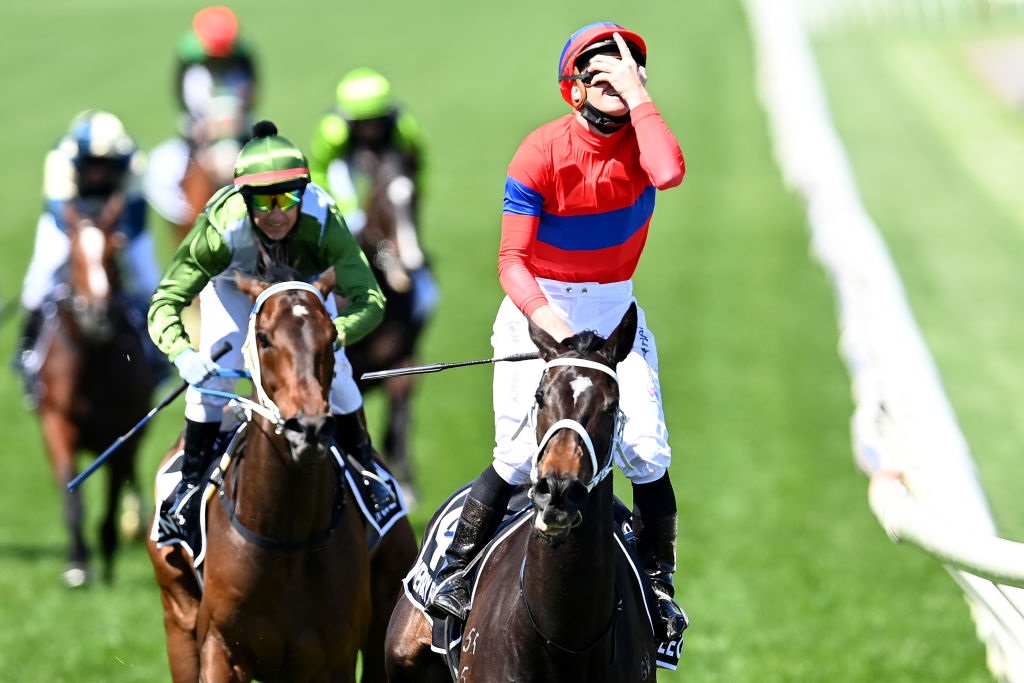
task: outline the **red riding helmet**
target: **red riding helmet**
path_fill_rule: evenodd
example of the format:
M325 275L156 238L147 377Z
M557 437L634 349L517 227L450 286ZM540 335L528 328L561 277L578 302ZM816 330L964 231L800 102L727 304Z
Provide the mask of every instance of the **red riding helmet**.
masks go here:
M611 22L597 22L582 27L572 34L563 47L560 58L558 75L563 99L572 106L572 92L574 81L567 78L574 75L577 70L577 62L591 52L604 51L609 47L615 48L613 34L617 32L625 40L634 60L641 66L646 65L647 45L640 35Z

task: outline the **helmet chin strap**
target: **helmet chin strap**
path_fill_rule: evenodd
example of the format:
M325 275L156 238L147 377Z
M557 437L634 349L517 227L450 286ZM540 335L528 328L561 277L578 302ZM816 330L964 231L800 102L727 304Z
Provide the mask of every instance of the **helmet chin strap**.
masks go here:
M630 121L630 116L628 112L625 114L616 116L610 115L599 110L588 101L586 101L578 108L584 119L600 131L607 134L617 131Z

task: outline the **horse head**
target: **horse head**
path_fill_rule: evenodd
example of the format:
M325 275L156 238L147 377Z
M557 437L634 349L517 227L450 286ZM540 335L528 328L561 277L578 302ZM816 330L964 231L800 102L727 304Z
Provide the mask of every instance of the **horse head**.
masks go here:
M364 163L370 170L372 185L366 211L366 225L359 235L371 264L382 273L387 285L396 292L403 293L410 291L412 283L412 273L425 265L425 257L419 244L417 220L417 192L411 172L398 153L387 153Z
M553 543L561 542L582 519L582 511L593 489L612 471L612 450L616 443L620 426L619 391L615 367L630 353L637 328L637 312L635 304L631 304L618 326L606 339L589 330L559 342L530 321L530 335L546 365L536 393L535 422L538 447L533 458L531 496L537 509L534 522L534 531Z
M214 187L220 187L232 183L233 177L234 165L247 133L247 122L245 102L236 95L224 94L212 98L202 115L193 122L190 127L193 160L208 178Z
M243 352L260 404L269 411L288 445L292 463L311 464L322 462L329 450L335 427L330 411L328 397L334 370L334 346L338 333L324 305L324 300L334 285L326 279L319 279L312 285L296 279L285 279L274 284L239 274L236 279L239 289L249 295L254 302Z
M63 216L68 227L70 240L69 283L71 288L70 311L83 337L89 340L99 342L109 341L114 333L114 325L110 315L111 302L121 288L118 255L125 245L125 237L116 228L124 208L124 196L118 192L105 201L94 200L67 203Z

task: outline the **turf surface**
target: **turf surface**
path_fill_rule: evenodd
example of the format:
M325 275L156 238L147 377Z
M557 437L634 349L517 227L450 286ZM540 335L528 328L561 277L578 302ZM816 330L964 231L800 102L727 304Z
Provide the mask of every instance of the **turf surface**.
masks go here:
M424 229L445 298L421 350L424 362L486 358L491 321L500 297L495 270L501 192L507 161L526 132L564 111L553 77L564 38L582 23L610 18L643 33L651 49L651 91L682 144L690 169L682 188L660 195L650 242L635 283L659 343L666 409L675 452L673 476L680 505L680 596L693 621L679 672L661 674L661 681L990 681L965 603L945 572L922 553L890 543L867 508L866 485L850 458L848 379L837 355L834 307L827 279L810 257L800 205L782 188L754 91L752 54L742 12L737 2L565 3L379 3L353 7L323 0L289 4L250 0L238 8L244 26L260 50L264 83L259 110L303 147L343 71L366 63L385 72L427 130L431 166ZM1012 333L996 326L1012 320L1012 263L1019 236L996 187L956 181L938 169L966 174L947 137L926 135L919 146L896 132L875 154L854 155L880 181L864 193L901 228L891 236L972 443L983 457L982 472L1000 512L1014 519L1013 419L996 419L993 408L1014 409ZM15 297L31 251L43 155L76 112L92 106L114 110L147 149L172 133L175 123L171 79L173 46L199 2L140 4L122 0L45 0L5 5L0 134L7 163L1 172L0 301ZM59 583L65 545L57 492L50 481L37 426L22 405L14 375L0 371L4 474L0 481L0 681L167 680L159 599L143 548L129 546L119 558L117 583L69 593ZM491 444L488 369L467 368L426 376L419 385L414 441L424 497L413 519L418 528L447 494L487 465ZM855 88L882 87L907 100L907 86L894 76L889 83L842 80L834 96L854 111L838 117L859 144L876 136L886 111L854 109L878 103ZM154 419L140 461L147 476L181 425L179 402ZM853 45L838 40L825 54L830 72L856 72ZM913 185L894 193L874 167L894 161L914 166L895 176ZM11 357L18 320L0 329L0 358ZM944 275L963 264L961 275L981 290L970 295ZM959 340L966 330L992 341L984 354ZM1005 317L971 312L970 301L1002 306ZM89 504L95 502L102 484L100 475L83 486ZM951 68L944 44L935 45L939 68ZM985 290L986 277L998 269L1006 283ZM989 257L964 249L990 239ZM953 189L970 197L971 209L952 201ZM957 132L943 111L928 118ZM884 50L875 56L880 73L890 69ZM923 177L934 166L944 192ZM938 218L962 229L930 230ZM908 208L907 195L935 192ZM158 225L165 257L170 234ZM367 407L377 420L380 406L374 398Z

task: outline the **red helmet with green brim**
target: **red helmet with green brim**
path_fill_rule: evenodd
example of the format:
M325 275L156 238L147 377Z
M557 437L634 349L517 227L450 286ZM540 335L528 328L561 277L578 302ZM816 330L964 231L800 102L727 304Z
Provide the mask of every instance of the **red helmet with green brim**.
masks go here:
M248 50L241 35L238 19L230 8L223 6L212 6L201 9L194 15L191 27L181 38L178 48L179 59L186 63L201 63L210 58L222 58L238 56L244 57L248 55Z
M243 148L237 158L234 171L234 185L244 193L276 193L304 187L311 180L306 158L298 148L289 140L277 134L276 126L269 122L261 121L254 125L253 130L254 137Z
M563 47L560 58L558 75L563 99L573 106L572 96L573 80L569 79L577 69L577 65L581 58L598 51L604 52L617 47L612 34L618 33L625 41L634 60L641 66L646 65L647 45L640 35L611 22L597 22L582 27L572 34Z

